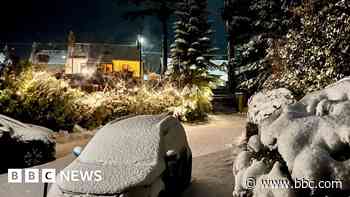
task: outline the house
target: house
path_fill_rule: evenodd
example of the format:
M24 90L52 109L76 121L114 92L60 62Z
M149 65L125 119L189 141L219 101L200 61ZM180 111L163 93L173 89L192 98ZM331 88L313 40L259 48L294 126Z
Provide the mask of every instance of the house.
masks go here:
M52 73L63 72L65 67L67 55L67 51L66 46L65 44L49 43L33 43L32 50L29 60L35 67L39 68L44 69Z
M140 78L143 74L143 69L140 62L140 51L136 45L123 45L100 43L75 43L68 47L68 55L66 60L65 69L65 74L87 74L95 72L96 70L100 70L106 73L118 72L127 71L132 73L133 77Z

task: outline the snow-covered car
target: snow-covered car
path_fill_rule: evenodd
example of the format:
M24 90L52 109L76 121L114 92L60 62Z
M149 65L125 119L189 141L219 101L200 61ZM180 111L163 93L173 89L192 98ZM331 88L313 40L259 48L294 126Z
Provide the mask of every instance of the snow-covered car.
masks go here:
M182 125L176 118L166 115L145 115L122 118L111 122L101 128L73 162L59 173L56 178L56 183L52 185L48 195L50 197L67 197L100 196L125 197L152 197L169 196L180 193L190 184L192 168L192 154L187 140L185 131ZM74 171L78 171L83 173L90 172L100 172L98 179L87 180L71 181L61 178L63 174L67 174Z
M53 131L47 128L35 125L26 124L6 116L0 114L0 155L6 159L1 162L0 167L0 172L7 172L7 169L12 168L25 168L33 166L38 165L51 161L55 159L55 142L52 138Z

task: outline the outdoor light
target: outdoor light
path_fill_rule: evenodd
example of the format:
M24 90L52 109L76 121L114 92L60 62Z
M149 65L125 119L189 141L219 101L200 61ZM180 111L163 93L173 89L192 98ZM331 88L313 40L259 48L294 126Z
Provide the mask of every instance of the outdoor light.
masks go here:
M138 39L137 37L139 43L142 45L144 45L146 43L146 39L141 35L138 35Z

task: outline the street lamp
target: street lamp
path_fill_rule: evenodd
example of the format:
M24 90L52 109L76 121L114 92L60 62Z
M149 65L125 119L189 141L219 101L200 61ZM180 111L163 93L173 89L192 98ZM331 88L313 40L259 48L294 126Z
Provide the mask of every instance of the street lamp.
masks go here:
M138 37L138 42L142 45L144 45L146 41L146 40L143 36L139 34Z
M139 50L139 54L140 68L141 69L140 73L142 80L144 77L144 66L142 56L142 46L145 44L146 40L141 34L138 34L137 37L137 46Z

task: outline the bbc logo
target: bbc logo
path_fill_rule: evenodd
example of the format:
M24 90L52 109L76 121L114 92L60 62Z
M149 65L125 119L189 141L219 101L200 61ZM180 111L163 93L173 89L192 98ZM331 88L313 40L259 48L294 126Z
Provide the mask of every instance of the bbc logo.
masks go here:
M40 181L43 183L54 183L56 180L56 170L54 169L40 169L42 170L36 169L9 169L8 172L8 183L39 183Z

